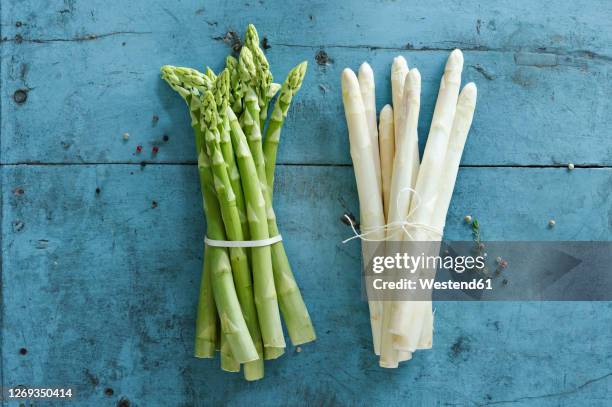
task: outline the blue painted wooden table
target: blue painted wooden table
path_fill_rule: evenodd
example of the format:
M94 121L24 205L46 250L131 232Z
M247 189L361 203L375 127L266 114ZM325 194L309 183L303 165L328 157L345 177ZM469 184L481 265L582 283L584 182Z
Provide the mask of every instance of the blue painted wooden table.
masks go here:
M1 85L2 300L1 385L70 386L76 390L75 406L327 405L487 405L602 406L612 404L612 307L611 303L437 303L434 346L397 370L381 370L371 350L367 305L360 298L359 245L339 243L350 231L338 220L344 211L358 209L339 88L339 71L369 60L376 72L378 107L389 101L389 70L392 57L400 53L423 73L421 135L426 134L445 57L456 46L465 52L464 80L478 83L479 101L447 223L446 236L451 239L470 238L463 215L477 216L487 239L578 240L612 240L612 5L608 0L539 2L519 0L503 4L475 1L278 1L218 2L138 0L120 3L97 0L2 0L0 21ZM191 357L204 230L191 132L185 106L158 77L161 64L220 68L229 49L224 39L228 30L241 33L248 22L254 22L271 47L266 51L278 79L301 59L311 63L306 81L291 111L280 149L275 205L288 253L318 333L318 341L266 365L266 380L247 384L240 375L221 372L216 362ZM570 161L579 167L570 173L564 166ZM558 223L554 230L546 227L551 217Z

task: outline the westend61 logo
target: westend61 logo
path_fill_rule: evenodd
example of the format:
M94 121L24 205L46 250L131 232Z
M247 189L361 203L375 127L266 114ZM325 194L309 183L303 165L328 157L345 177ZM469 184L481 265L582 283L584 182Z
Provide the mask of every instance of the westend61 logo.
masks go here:
M369 301L428 301L432 300L451 301L612 301L612 274L609 269L612 262L612 241L523 242L515 241L478 242L476 246L474 241L450 242L363 242L362 244L363 298Z

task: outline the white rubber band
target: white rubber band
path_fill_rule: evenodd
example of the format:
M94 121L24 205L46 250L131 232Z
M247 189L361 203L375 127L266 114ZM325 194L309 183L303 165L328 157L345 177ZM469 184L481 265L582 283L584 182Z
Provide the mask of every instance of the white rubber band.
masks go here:
M247 241L230 241L209 239L208 237L205 237L205 243L209 246L217 247L234 248L247 248L268 246L276 243L282 241L282 237L280 234L266 239Z

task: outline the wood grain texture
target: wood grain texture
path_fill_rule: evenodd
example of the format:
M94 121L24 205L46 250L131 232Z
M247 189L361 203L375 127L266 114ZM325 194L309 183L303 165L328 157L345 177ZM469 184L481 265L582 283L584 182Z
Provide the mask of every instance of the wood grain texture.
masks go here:
M58 383L75 386L83 405L105 405L124 396L136 405L242 405L254 401L262 405L348 405L395 404L432 405L450 403L476 405L534 396L542 405L577 402L594 403L609 397L610 361L602 356L610 353L612 313L610 303L437 303L435 349L420 353L398 372L379 369L371 348L366 303L360 300L360 245L339 243L351 232L339 219L346 209L357 214L357 198L350 168L284 166L279 169L276 209L288 253L320 338L297 354L292 347L286 356L266 365L266 380L247 385L240 376L219 372L218 362L191 358L194 320L204 227L195 166L156 165L152 166L121 165L35 166L5 166L2 185L12 189L24 188L23 194L5 194L4 198L3 273L4 300L3 355L5 386L23 383ZM612 169L596 169L568 172L562 169L493 169L463 168L449 217L447 236L452 239L469 239L470 230L461 220L466 212L479 217L486 238L542 239L610 239L612 229L602 208L612 208L611 196L601 192L612 185ZM546 221L555 215L557 228L548 230ZM106 386L115 390L111 399L103 394ZM21 346L28 349L27 356L17 354Z
M397 372L379 369L371 348L366 302L360 301L360 253L357 243L340 244L351 232L339 219L346 210L359 215L339 87L339 71L367 59L376 71L378 108L389 101L389 70L393 55L402 54L423 73L423 95L419 133L423 144L446 56L455 46L465 49L464 81L476 81L480 99L447 222L447 239L467 239L471 233L462 218L468 213L480 220L486 240L612 240L612 152L611 125L612 3L606 0L481 2L476 0L392 1L197 1L5 0L0 5L0 139L2 286L0 383L4 385L74 386L78 405L116 405L123 398L133 406L280 405L507 405L542 406L611 404L612 304L604 303L437 303L434 350L420 353ZM310 62L306 81L291 109L280 147L275 208L291 262L319 335L316 342L266 365L266 380L246 384L241 376L221 372L216 362L191 357L204 225L188 118L183 104L159 78L159 67L164 64L220 68L229 47L223 37L231 30L241 34L248 22L254 22L271 47L266 51L277 80L302 59ZM532 168L564 165L569 162L598 168ZM546 226L551 217L558 223L553 230Z

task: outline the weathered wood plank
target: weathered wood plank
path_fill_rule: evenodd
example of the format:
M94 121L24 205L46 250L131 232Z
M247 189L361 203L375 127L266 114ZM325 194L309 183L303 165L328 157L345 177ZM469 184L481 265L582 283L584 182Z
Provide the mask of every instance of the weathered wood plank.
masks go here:
M396 2L370 2L358 7L345 2L332 2L316 13L315 4L297 6L300 18L279 19L275 2L252 7L254 14L234 13L231 5L202 6L191 3L131 3L120 15L96 2L78 3L58 9L33 2L12 4L3 8L3 35L10 39L21 34L21 41L12 40L2 43L2 161L8 163L32 162L137 162L144 159L170 163L193 161L193 148L184 106L158 77L159 66L166 63L199 66L207 62L218 70L229 47L211 37L223 36L228 26L243 30L249 17L256 23L271 45L268 55L279 80L299 60L309 60L311 70L291 112L279 158L282 163L346 164L350 162L338 80L341 69L368 59L377 71L378 107L389 101L388 72L392 57L400 53L421 70L424 79L420 135L426 135L447 50L455 46L467 47L465 81L475 80L479 87L479 104L463 164L481 165L546 165L566 163L612 165L612 144L608 130L612 125L610 65L608 18L611 14L609 2L574 3L558 8L526 2L503 6L491 6L470 15L471 3L452 3L444 13L429 4L409 6ZM429 47L435 50L373 49L369 46L401 47L410 39L415 48ZM18 106L12 99L16 89L29 89L26 102ZM327 54L327 64L318 64L315 56L323 49ZM542 22L542 8L559 15ZM136 144L143 144L146 153L135 156ZM161 152L153 158L151 148L159 143ZM129 131L131 140L125 144L120 135ZM161 141L164 134L171 136L168 144ZM473 28L480 19L480 34ZM338 31L338 20L347 24ZM153 116L160 117L154 126Z
M380 0L330 2L322 0L308 2L292 1L281 3L271 0L230 2L206 1L186 1L176 2L140 0L113 6L102 0L51 2L44 0L9 0L3 6L3 35L11 39L19 33L26 40L62 40L79 39L89 34L106 35L129 32L149 32L158 37L175 34L177 39L197 45L203 40L224 34L227 29L241 29L250 21L265 29L266 33L278 43L353 46L359 45L402 48L444 48L461 47L506 50L547 48L562 51L589 51L609 56L612 49L612 34L609 29L612 6L605 0L577 0L570 3L560 0L543 3L524 0L483 4L477 0L442 0L409 2ZM23 22L21 27L14 27L17 21Z
M191 358L194 316L204 231L195 165L95 165L47 166L3 166L3 290L4 314L2 342L5 385L73 385L81 405L103 405L125 397L137 405L272 405L372 405L437 405L445 403L471 405L513 400L526 405L597 404L609 397L610 365L606 357L612 350L612 304L603 303L437 303L435 350L421 353L400 371L380 370L371 349L366 304L360 301L359 245L339 243L350 231L339 219L344 210L358 211L351 167L281 166L278 176L277 213L294 269L320 337L316 343L266 365L267 377L263 382L246 384L240 376L220 372L216 362ZM612 239L611 206L612 169L503 169L463 168L448 221L447 238L469 238L469 229L461 220L467 212L479 218L487 239ZM558 220L555 229L546 228L550 217ZM106 387L114 389L113 397L103 395ZM29 351L24 357L18 353L22 346Z

